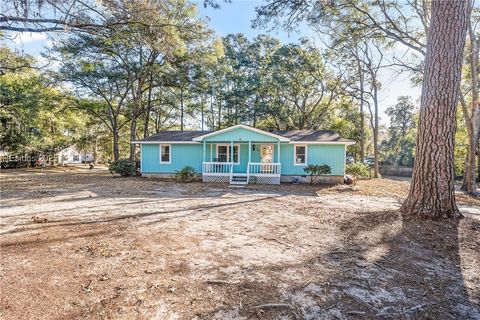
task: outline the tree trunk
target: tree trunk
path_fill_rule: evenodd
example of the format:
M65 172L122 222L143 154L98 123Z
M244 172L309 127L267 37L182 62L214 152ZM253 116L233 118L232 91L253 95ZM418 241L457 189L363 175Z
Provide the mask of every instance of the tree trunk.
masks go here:
M217 105L218 109L218 118L217 122L218 130L222 129L221 128L221 113L222 109L221 104L221 100L219 99L215 99L219 101L215 101L219 104Z
M131 115L130 134L130 142L137 139L137 124L139 113L142 109L142 90L144 81L141 76L138 80L138 84L136 90L132 85L133 106ZM130 144L130 153L129 158L130 162L135 162L135 157L136 145L131 143Z
M149 135L149 129L150 115L152 108L152 101L153 81L153 76L154 75L150 74L149 86L148 91L147 102L147 106L145 111L144 128L144 138L147 138Z
M401 210L404 216L410 217L439 218L443 217L456 218L461 217L455 202L454 183L454 139L456 127L456 107L458 103L463 53L466 36L468 16L470 12L469 1L447 0L434 0L432 3L431 22L427 38L427 51L422 89L420 118L416 142L416 159L409 194L402 206Z
M137 121L137 119L136 117L132 117L130 131L130 142L136 140ZM132 143L130 143L130 153L129 158L130 162L134 162L135 158L135 155L136 145Z
M363 162L365 158L365 125L364 104L364 88L363 71L361 71L360 74L360 161ZM361 63L358 63L359 67L359 71L361 69L360 64Z
M94 159L92 160L94 160L94 164L97 165L99 160L98 159L98 136L95 136L94 146L93 155Z
M204 131L204 104L205 100L203 94L202 94L200 98L201 100L201 130Z
M480 145L479 143L477 150L477 180L479 180L480 182Z
M378 178L379 176L379 163L378 140L379 129L378 106L378 86L376 81L376 77L371 81L374 81L373 90L374 113L373 139L374 147L373 145L374 153L374 178Z
M215 124L215 115L214 106L213 97L213 93L210 93L210 105L211 123L211 127L214 131L216 127Z
M469 143L467 155L465 164L464 175L463 181L461 189L466 192L471 194L475 194L477 186L476 181L476 173L477 157L476 155L479 138L478 133L478 129L475 133L475 129L470 138L469 136Z
M462 190L473 195L476 191L477 186L476 181L476 154L479 142L480 128L480 109L478 88L479 77L478 72L479 47L480 45L472 26L472 22L469 22L470 53L469 57L471 84L472 91L471 114L468 111L465 101L462 101L463 112L468 131L469 144L467 154L464 171L464 177L462 186Z
M184 131L184 106L183 91L183 87L181 87L180 90L180 105L181 109L180 122L181 120L180 129L182 131Z
M118 129L115 128L113 132L113 151L114 161L118 161L120 156L119 153L119 134Z

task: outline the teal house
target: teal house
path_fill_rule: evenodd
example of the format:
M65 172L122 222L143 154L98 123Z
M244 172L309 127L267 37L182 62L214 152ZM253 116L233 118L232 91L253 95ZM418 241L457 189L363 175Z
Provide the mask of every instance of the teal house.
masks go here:
M277 184L281 182L308 181L304 169L308 165L319 165L326 164L331 167L331 175L320 177L319 181L330 183L342 183L345 172L345 166L346 146L355 143L350 140L342 138L333 131L325 130L282 130L266 131L240 124L217 131L162 131L143 140L131 142L140 145L140 168L142 176L170 177L177 171L187 166L191 166L201 175L204 182L221 182L235 184L260 183L265 184Z

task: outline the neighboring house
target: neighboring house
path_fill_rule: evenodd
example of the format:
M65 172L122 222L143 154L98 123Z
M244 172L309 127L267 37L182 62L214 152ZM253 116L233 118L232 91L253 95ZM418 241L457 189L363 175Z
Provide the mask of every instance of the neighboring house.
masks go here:
M81 152L77 149L75 145L72 145L60 151L56 154L58 161L58 163L63 164L78 164L86 162L93 161L93 155L90 153L85 154Z
M162 131L143 140L131 142L140 145L141 149L140 169L143 176L151 176L170 177L185 166L190 166L200 173L204 182L229 182L233 184L259 183L270 184L293 181L308 181L304 169L309 164L317 165L326 164L331 167L331 175L319 177L318 181L330 183L343 183L345 168L346 146L355 143L350 140L342 138L333 131L325 130L287 130L265 131L240 124L219 131Z

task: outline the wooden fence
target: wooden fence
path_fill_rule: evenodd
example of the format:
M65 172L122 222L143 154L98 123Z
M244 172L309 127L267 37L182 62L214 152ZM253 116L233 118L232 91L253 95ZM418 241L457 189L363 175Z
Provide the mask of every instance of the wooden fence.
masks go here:
M390 165L380 165L379 167L379 171L382 176L392 176L407 177L411 177L413 172L413 168L411 167L398 166Z

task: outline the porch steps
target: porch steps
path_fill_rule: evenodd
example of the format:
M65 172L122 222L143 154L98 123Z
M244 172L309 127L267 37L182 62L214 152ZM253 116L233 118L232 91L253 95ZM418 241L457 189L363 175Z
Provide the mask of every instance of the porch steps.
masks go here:
M230 179L230 184L233 185L244 185L248 184L248 177L245 175L232 175Z

